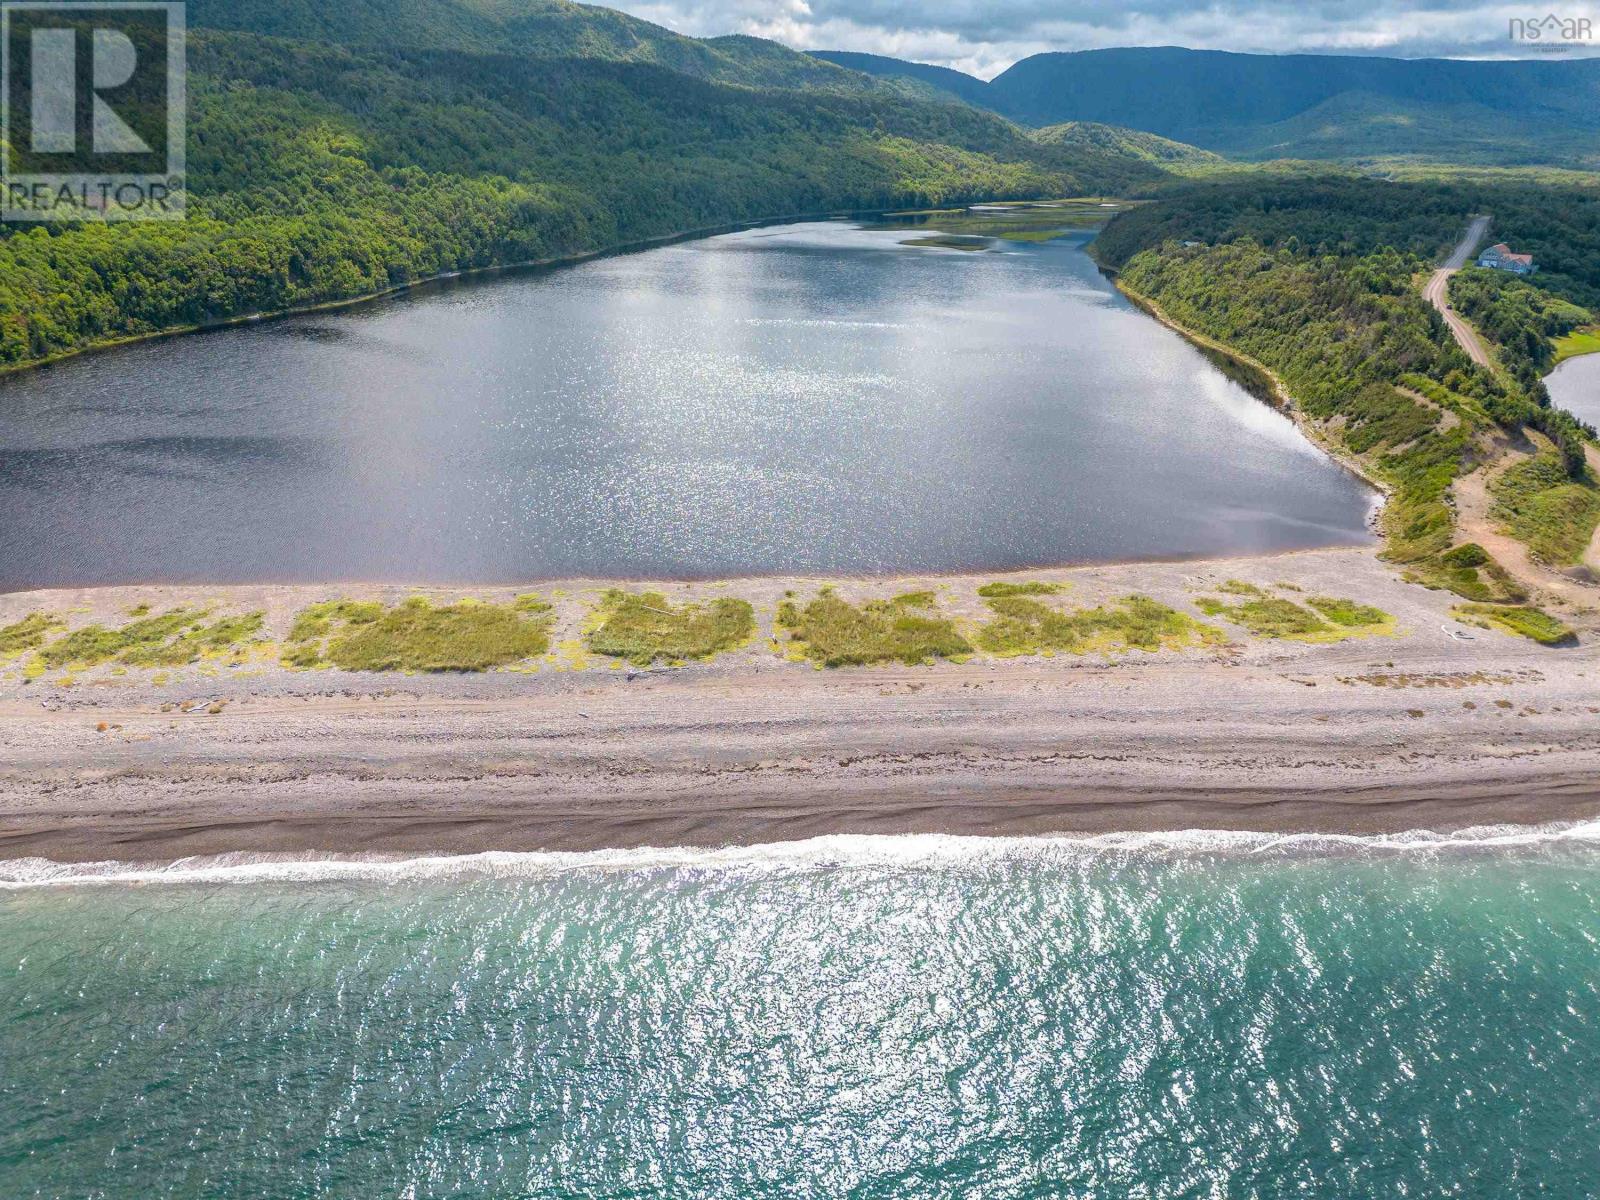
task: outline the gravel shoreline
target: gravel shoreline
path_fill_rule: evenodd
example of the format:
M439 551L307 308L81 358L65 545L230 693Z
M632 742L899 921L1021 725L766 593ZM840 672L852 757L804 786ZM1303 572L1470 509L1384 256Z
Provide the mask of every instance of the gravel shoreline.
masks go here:
M1228 577L1346 596L1395 614L1397 635L1316 645L1235 635L1227 648L823 670L785 659L771 640L771 611L787 589L806 593L818 580L765 579L657 585L674 600L736 594L755 602L762 630L751 646L705 664L640 671L577 655L530 673L406 676L287 670L268 661L241 669L181 668L158 686L150 672L85 671L70 686L0 670L0 857L146 861L229 852L455 852L765 843L832 833L1028 834L1206 828L1367 833L1580 819L1600 813L1600 649L1592 614L1577 614L1581 645L1551 650L1503 633L1470 629L1471 641L1450 637L1452 597L1402 583L1369 549L1333 549L1199 562L1145 563L1021 572L1015 577L1068 582L1067 602L1091 605L1134 590L1193 612L1192 598ZM404 597L414 588L273 586L86 589L0 595L0 624L43 608L86 622L143 603L265 610L275 632L304 604L334 596ZM959 620L982 615L974 590L991 575L831 581L848 598L933 586ZM557 600L561 637L570 640L600 581L538 585ZM497 597L525 589L447 588L433 595Z

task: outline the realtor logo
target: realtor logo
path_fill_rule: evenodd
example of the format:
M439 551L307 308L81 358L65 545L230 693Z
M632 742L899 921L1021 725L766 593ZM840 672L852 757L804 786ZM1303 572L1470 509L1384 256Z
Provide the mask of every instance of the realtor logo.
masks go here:
M186 81L184 4L180 3L100 2L30 2L0 3L0 65L0 216L9 221L161 220L182 218L184 211Z
M1544 50L1562 50L1588 44L1594 40L1594 20L1588 16L1564 15L1550 13L1538 18L1509 18L1508 33L1510 40Z

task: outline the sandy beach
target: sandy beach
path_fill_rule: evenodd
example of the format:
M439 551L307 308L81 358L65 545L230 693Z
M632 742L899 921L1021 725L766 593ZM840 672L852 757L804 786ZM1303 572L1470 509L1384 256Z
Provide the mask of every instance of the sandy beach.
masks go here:
M1068 584L1071 603L1089 605L1137 590L1193 613L1193 598L1227 578L1349 596L1395 615L1395 633L1317 645L1231 633L1225 647L825 670L785 658L772 634L773 609L786 590L807 594L819 580L766 579L658 585L674 600L737 594L755 603L761 630L750 646L701 664L640 670L582 653L575 635L602 582L568 581L539 588L556 600L558 650L535 670L428 676L286 670L266 646L256 663L230 669L204 664L163 674L100 668L65 679L0 672L0 856L140 860L230 852L453 852L769 842L834 832L1012 834L1194 828L1371 832L1576 819L1600 813L1600 659L1593 612L1567 610L1582 644L1555 649L1453 621L1450 596L1403 583L1368 549L1338 549L1202 562L1128 564L1018 573ZM135 605L207 604L217 611L263 610L278 637L301 606L330 596L405 597L418 589L350 586L134 587L0 595L0 624L40 609L72 614L74 624L111 618ZM852 599L929 586L962 622L983 616L976 589L992 574L831 582ZM501 599L521 589L451 587L423 594Z

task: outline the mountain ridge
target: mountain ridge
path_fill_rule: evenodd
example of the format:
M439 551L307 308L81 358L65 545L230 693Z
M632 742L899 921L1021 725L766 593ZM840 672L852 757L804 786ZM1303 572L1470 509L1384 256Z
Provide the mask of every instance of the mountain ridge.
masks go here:
M1439 157L1506 165L1534 163L1600 168L1600 139L1593 134L1594 116L1600 112L1600 59L1478 61L1305 54L1261 55L1168 46L1042 53L1020 60L988 83L941 68L912 70L896 61L816 51L821 60L884 76L906 76L1033 127L1079 120L1140 130L1237 158L1402 156Z

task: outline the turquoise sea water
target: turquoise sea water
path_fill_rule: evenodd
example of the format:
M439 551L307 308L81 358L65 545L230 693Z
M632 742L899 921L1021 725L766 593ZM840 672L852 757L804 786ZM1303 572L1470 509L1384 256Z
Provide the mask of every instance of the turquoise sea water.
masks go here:
M481 858L417 863L212 866L95 882L55 879L44 864L7 864L0 899L0 1195L15 1197L611 1196L730 1197L1579 1197L1600 1184L1600 829L1553 834L1371 841L1221 835L999 842L933 838L843 839L743 851Z

